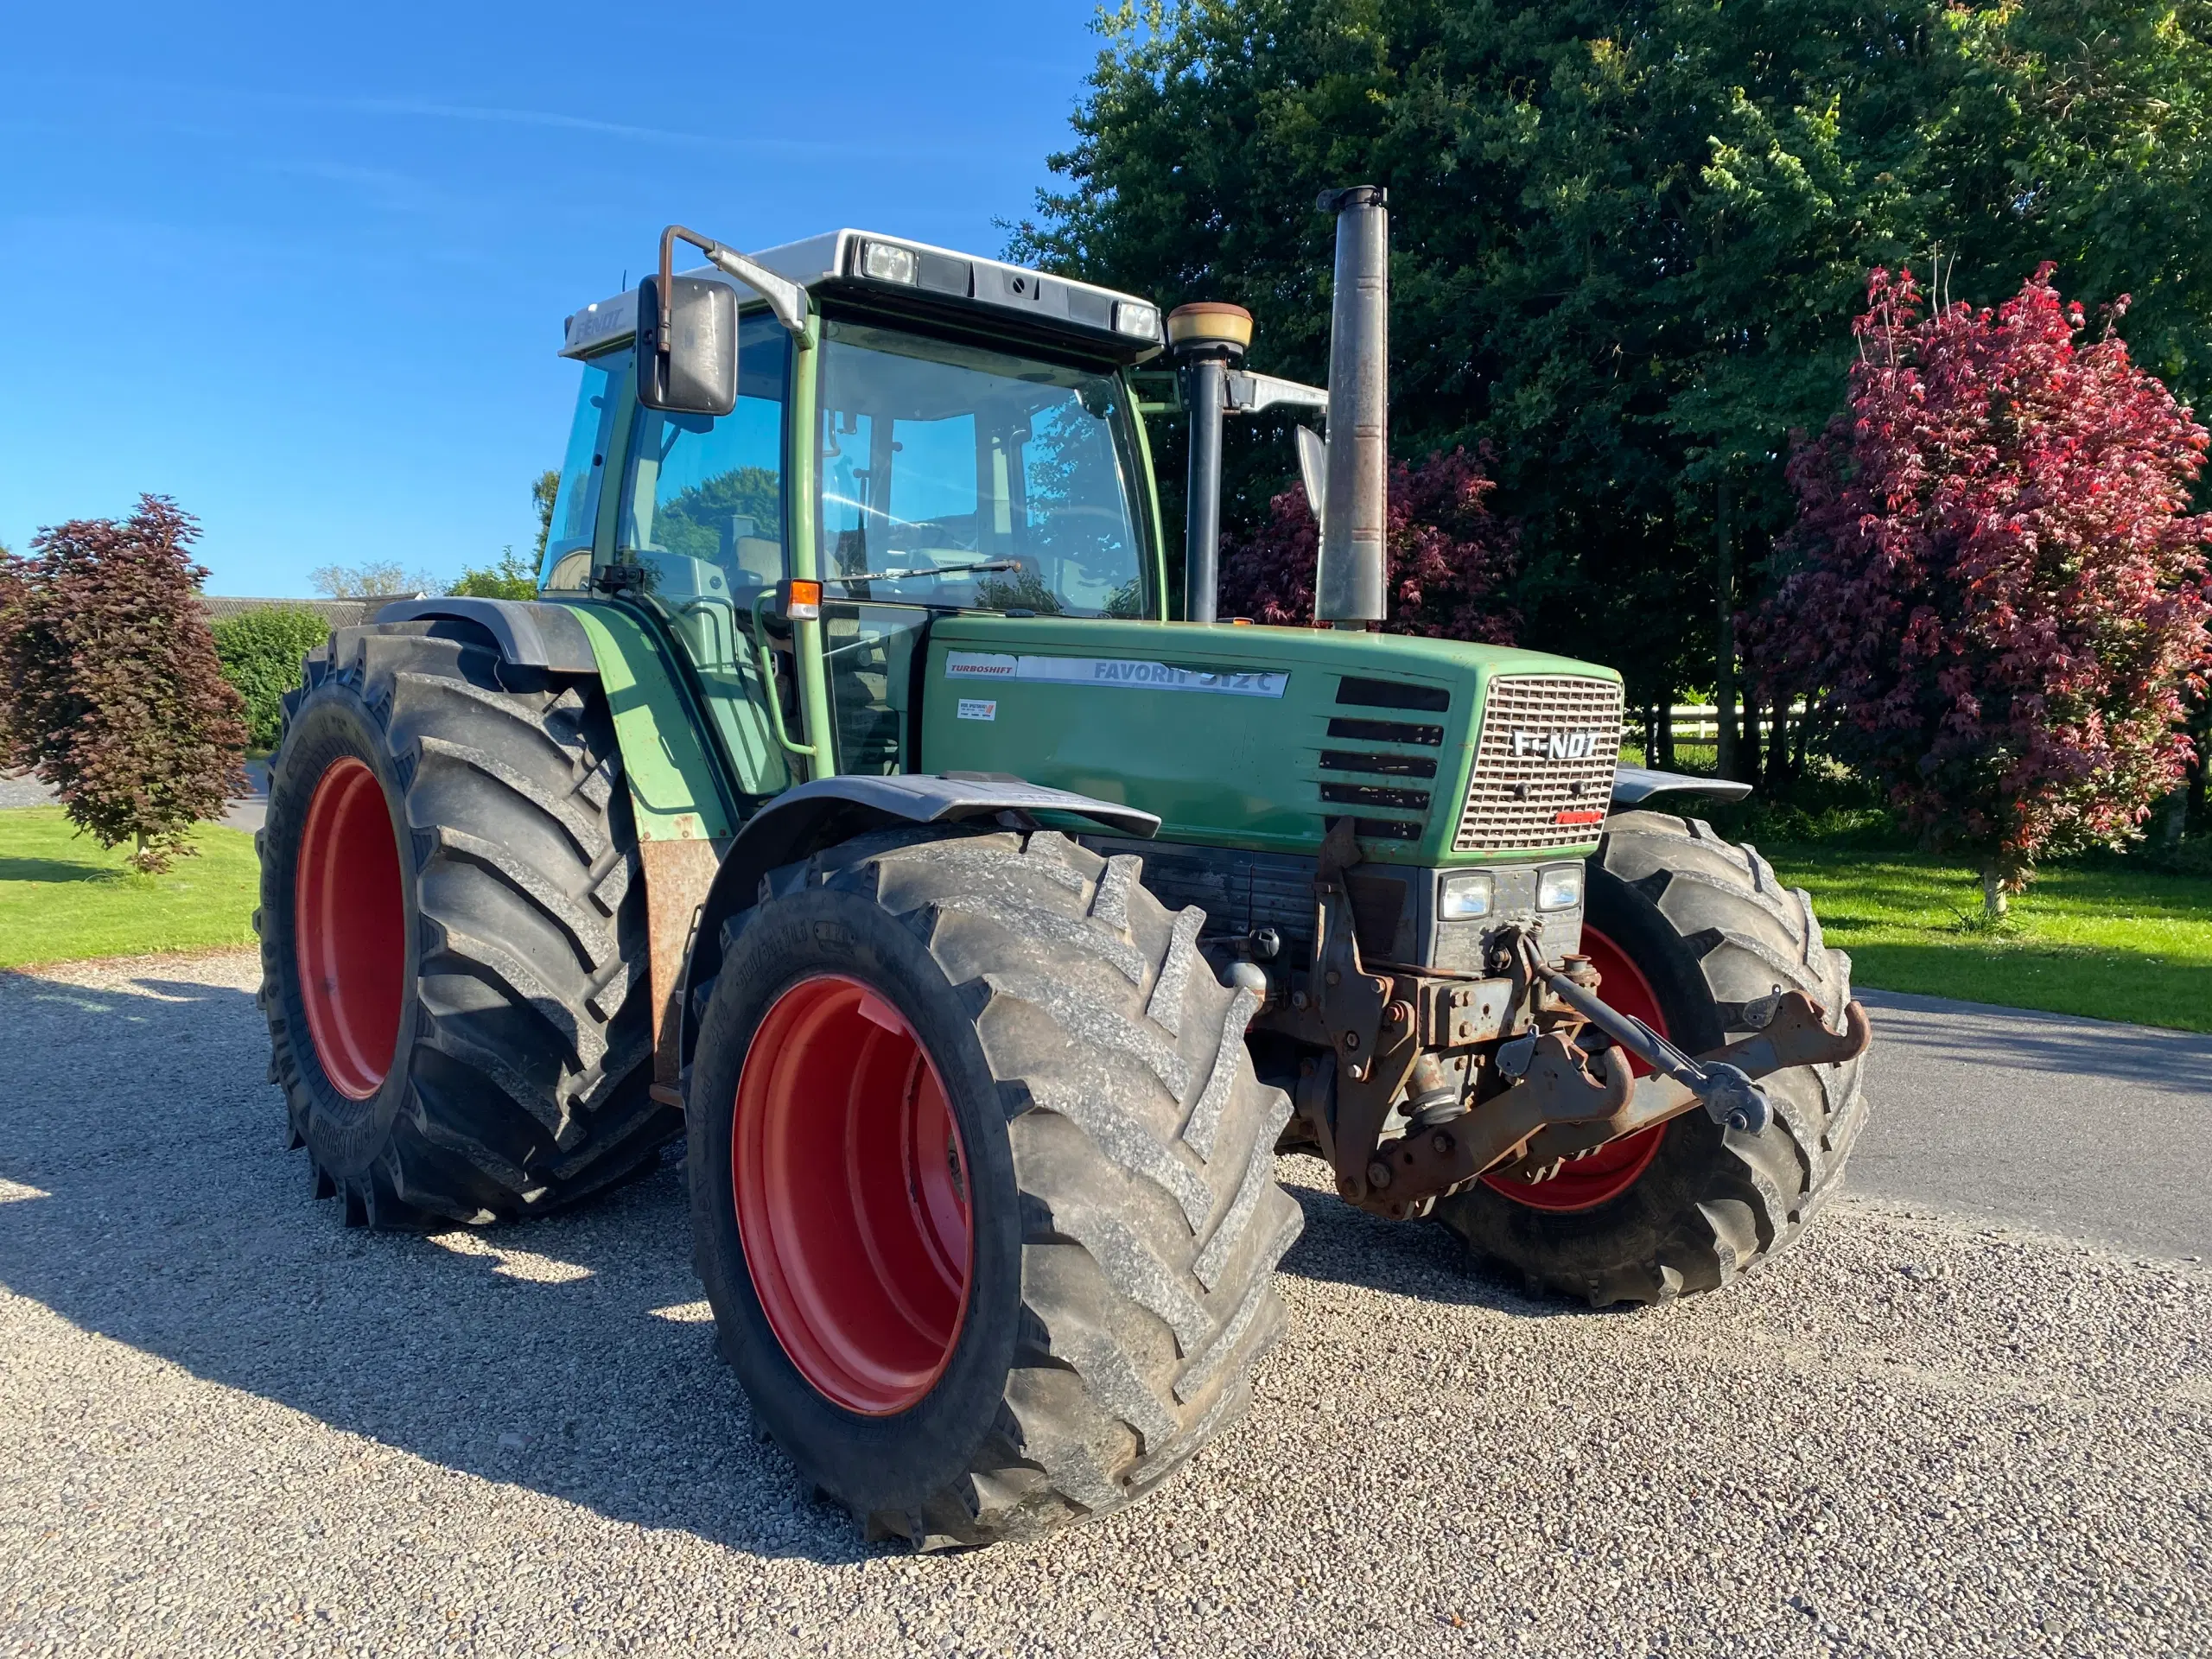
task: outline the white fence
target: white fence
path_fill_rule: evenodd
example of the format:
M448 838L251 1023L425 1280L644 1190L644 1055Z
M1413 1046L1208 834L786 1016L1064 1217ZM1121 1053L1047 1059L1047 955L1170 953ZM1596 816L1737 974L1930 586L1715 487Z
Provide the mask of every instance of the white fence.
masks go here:
M1716 705L1673 705L1669 711L1673 736L1676 741L1717 741L1719 732L1719 710ZM1641 732L1641 715L1631 709L1624 715L1631 734ZM1804 714L1806 706L1802 701L1792 704L1789 712L1793 718ZM1740 723L1742 716L1740 708L1738 715Z

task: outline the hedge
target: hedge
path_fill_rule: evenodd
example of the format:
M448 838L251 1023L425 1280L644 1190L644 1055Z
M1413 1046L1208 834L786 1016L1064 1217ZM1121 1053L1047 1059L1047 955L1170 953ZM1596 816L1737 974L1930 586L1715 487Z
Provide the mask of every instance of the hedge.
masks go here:
M273 750L281 734L283 696L300 683L303 654L326 639L331 629L324 615L308 607L286 605L260 607L215 621L212 628L224 674L247 700L252 748Z

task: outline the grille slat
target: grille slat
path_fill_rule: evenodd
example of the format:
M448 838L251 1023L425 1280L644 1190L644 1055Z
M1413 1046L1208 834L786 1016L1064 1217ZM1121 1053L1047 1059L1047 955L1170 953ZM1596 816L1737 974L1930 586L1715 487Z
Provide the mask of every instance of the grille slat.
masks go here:
M1561 823L1561 816L1603 812L1610 801L1621 736L1622 691L1615 683L1568 676L1503 676L1490 682L1467 798L1453 844L1456 852L1510 852L1595 842L1597 823Z
M1334 718L1328 722L1327 734L1332 738L1377 742L1393 742L1435 747L1442 745L1445 728L1438 725L1407 723L1378 720Z
M1429 791L1380 785L1325 784L1320 786L1320 797L1325 803L1367 806L1426 812L1430 804Z
M1348 677L1339 679L1337 703L1416 710L1444 712L1449 708L1449 691L1444 687Z
M1427 779L1434 778L1438 764L1433 758L1380 753L1321 751L1319 759L1319 768L1325 771L1340 771Z

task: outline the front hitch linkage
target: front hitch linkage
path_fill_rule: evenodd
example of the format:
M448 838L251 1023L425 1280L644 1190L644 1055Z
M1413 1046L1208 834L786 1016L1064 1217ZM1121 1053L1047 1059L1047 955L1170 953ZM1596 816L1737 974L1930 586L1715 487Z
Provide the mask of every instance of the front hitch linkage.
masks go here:
M1526 972L1647 1066L1687 1088L1716 1123L1745 1133L1759 1133L1773 1121L1773 1109L1766 1096L1740 1067L1714 1059L1702 1063L1688 1056L1637 1018L1613 1008L1563 973L1543 964L1529 936L1523 933L1514 941Z
M1345 1199L1377 1213L1402 1218L1425 1213L1436 1198L1488 1173L1538 1181L1568 1160L1701 1107L1718 1125L1756 1134L1773 1122L1773 1105L1754 1079L1802 1065L1840 1064L1865 1052L1872 1035L1866 1011L1854 1001L1842 1011L1842 1031L1832 1030L1822 1010L1801 991L1780 992L1746 1006L1745 1023L1755 1034L1693 1058L1639 1020L1612 1007L1567 974L1545 965L1530 935L1519 933L1508 947L1515 978L1526 988L1541 986L1611 1042L1592 1057L1559 1032L1531 1033L1503 1046L1498 1069L1513 1084L1453 1118L1411 1123L1402 1135L1384 1142L1379 1134L1395 1101L1421 1061L1427 1001L1421 982L1402 969L1372 974L1361 959L1351 912L1346 871L1360 859L1349 824L1339 821L1325 842L1317 877L1316 1002L1337 1057L1333 1112L1316 1113L1318 1135ZM1656 1073L1637 1082L1628 1068L1632 1055Z

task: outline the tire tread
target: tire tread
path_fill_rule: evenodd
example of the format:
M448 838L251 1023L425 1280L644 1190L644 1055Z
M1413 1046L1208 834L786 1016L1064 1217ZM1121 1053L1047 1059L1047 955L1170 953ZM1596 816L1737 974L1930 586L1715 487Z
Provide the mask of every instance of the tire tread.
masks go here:
M404 1093L380 1146L339 1145L318 1120L318 1071L284 1013L289 951L263 926L264 1006L271 1028L271 1078L285 1090L292 1136L307 1145L317 1186L345 1197L349 1220L401 1226L511 1218L578 1199L633 1173L681 1126L680 1116L650 1101L643 1084L651 1046L647 999L636 994L645 958L645 898L610 715L596 682L505 666L486 643L447 624L411 623L340 629L305 659L302 684L285 696L285 730L272 763L271 834L295 834L315 779L295 774L295 724L320 698L342 697L378 738L403 797L399 818L411 829L421 963ZM263 921L287 901L264 880Z
M1103 859L1054 831L917 837L893 833L879 849L840 849L815 860L808 879L868 893L925 943L951 985L972 1000L983 1052L1005 1097L1025 1215L1021 1294L1038 1350L1008 1376L1003 1435L987 1440L961 1483L910 1510L861 1515L871 1536L905 1536L926 1548L1027 1536L1126 1504L1245 1409L1249 1373L1283 1323L1272 1273L1300 1231L1303 1213L1273 1180L1273 1147L1291 1103L1254 1077L1243 1038L1256 1001L1221 984L1194 949L1200 912L1171 915L1141 884L1140 859Z

